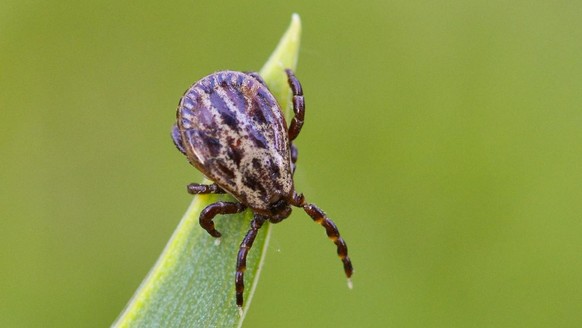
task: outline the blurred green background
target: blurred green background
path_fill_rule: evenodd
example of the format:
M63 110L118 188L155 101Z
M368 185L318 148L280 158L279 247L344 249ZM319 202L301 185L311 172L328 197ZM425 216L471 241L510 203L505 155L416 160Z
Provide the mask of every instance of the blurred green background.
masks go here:
M275 226L262 277L245 325L253 327L582 327L582 19L582 3L574 1L279 1L237 2L179 1L156 2L0 0L0 327L107 327L114 321L157 258L191 200L184 186L202 177L173 146L169 134L178 100L186 88L202 76L220 69L259 70L296 11L302 16L304 33L297 75L305 86L308 121L297 143L301 152L295 185L334 219L347 241L355 267L354 290L348 290L334 248L321 229L299 210L288 220Z

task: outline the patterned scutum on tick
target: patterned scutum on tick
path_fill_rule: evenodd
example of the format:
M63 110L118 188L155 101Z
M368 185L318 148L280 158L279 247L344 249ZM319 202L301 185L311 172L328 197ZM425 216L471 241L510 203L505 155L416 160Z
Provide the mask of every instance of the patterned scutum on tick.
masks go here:
M265 85L247 74L231 71L223 71L205 77L188 89L180 101L177 114L177 126L182 145L190 162L208 177L244 204L260 212L267 212L270 204L282 199L289 199L293 192L293 183L290 165L290 154L286 123L278 103Z

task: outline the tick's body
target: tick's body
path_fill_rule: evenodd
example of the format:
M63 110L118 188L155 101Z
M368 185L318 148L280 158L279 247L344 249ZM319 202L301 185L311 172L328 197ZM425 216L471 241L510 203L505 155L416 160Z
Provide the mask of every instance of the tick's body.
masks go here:
M291 71L286 69L293 94L294 117L289 130L279 105L258 74L229 71L217 72L202 79L192 86L182 97L177 112L177 122L172 131L174 142L178 149L187 156L188 161L216 184L210 185L190 184L187 189L191 194L228 192L239 202L218 202L205 207L200 216L200 225L216 238L221 234L215 229L212 220L217 214L234 214L249 208L255 213L251 228L242 243L237 260L236 288L237 292L237 305L242 308L244 287L243 276L246 264L246 257L259 229L266 220L276 224L291 214L290 205L301 207L317 222L325 227L328 235L337 246L338 254L342 260L347 277L352 275L352 265L347 253L347 247L334 224L314 205L305 203L303 195L294 192L293 175L297 152L292 142L300 132L304 117L304 104L301 86Z
M205 77L188 90L182 98L178 112L178 130L185 153L192 164L223 189L232 195L239 201L260 214L270 215L268 205L291 196L293 191L289 143L284 118L277 102L266 86L254 78L241 72L223 71Z

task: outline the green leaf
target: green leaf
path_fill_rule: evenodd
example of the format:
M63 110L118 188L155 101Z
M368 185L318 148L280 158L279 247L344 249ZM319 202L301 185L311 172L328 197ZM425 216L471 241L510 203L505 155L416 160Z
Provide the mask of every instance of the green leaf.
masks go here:
M221 243L216 246L215 239L210 236L199 226L198 219L200 213L206 206L219 200L232 200L230 195L197 195L193 200L160 257L112 327L225 327L242 325L244 317L239 315L235 300L234 277L236 258L240 243L249 228L252 213L248 210L240 214L216 217L215 221L217 228L222 234ZM293 14L290 26L267 62L259 72L283 108L289 113L290 93L284 68L296 68L300 40L301 26L299 15ZM257 285L261 267L263 263L269 238L270 224L266 222L257 237L247 259L247 269L245 273L245 314L251 304L253 292Z

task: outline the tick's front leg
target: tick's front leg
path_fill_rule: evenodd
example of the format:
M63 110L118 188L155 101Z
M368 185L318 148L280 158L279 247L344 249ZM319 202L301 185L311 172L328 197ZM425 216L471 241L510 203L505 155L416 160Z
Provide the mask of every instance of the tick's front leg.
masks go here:
M235 277L236 299L237 306L241 315L242 315L243 300L244 284L244 273L246 269L246 259L249 251L257 235L258 231L266 220L266 218L256 214L251 222L251 227L247 233L240 246L237 258L236 271Z
M220 201L209 205L204 208L201 213L199 218L199 222L202 228L203 228L212 236L216 238L221 237L221 234L215 229L213 219L216 215L221 214L232 214L239 213L245 210L246 206L240 203L236 202L224 202Z
M353 268L352 263L348 255L348 250L347 245L341 236L337 227L332 220L328 218L324 212L314 204L304 204L302 207L307 214L313 219L313 221L321 225L325 228L327 236L333 241L337 248L337 253L341 261L342 261L345 273L348 280L348 286L351 290L352 286L351 277L353 273Z

